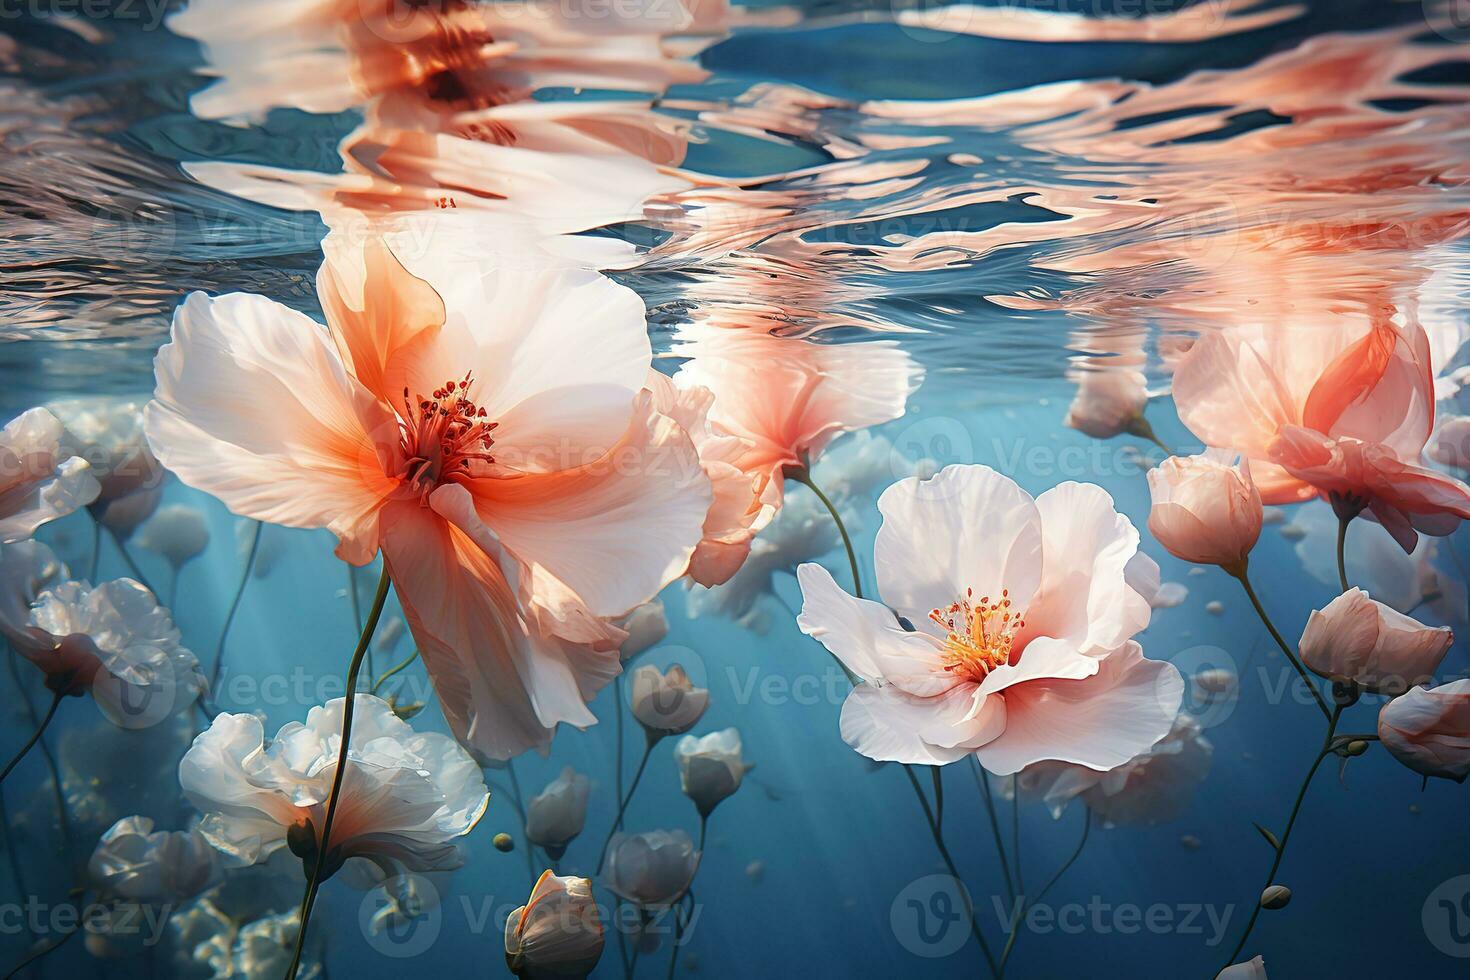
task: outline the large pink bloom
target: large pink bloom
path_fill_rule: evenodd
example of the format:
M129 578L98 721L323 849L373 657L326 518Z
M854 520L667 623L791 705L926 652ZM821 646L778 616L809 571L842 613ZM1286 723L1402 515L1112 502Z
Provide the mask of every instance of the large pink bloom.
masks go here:
M1251 472L1266 504L1288 503L1320 496L1333 502L1340 515L1353 516L1364 511L1384 525L1407 551L1413 549L1418 532L1445 535L1470 514L1470 487L1419 464L1434 425L1435 401L1432 362L1427 336L1419 326L1400 327L1384 316L1362 331L1345 326L1280 328L1277 324L1234 328L1203 335L1177 367L1173 394L1182 420L1206 445L1235 448L1251 458Z
M147 436L159 459L186 482L219 497L238 514L291 527L327 527L339 537L339 556L360 565L381 551L454 733L483 758L504 758L548 742L557 723L594 724L585 702L617 673L620 631L604 622L642 603L685 570L710 506L711 490L687 434L655 409L644 385L652 358L638 296L591 272L518 269L513 276L487 268L470 275L463 257L428 249L413 257L414 275L382 241L353 246L329 239L317 287L329 328L258 295L190 296L175 315L172 340L156 357L157 391L146 415Z
M884 520L874 548L881 603L854 598L839 588L824 567L809 563L798 568L805 603L797 623L867 683L857 686L844 704L841 723L844 740L870 759L917 764L947 764L974 752L988 771L1007 776L1041 760L1060 760L1104 771L1123 765L1169 733L1182 699L1183 684L1173 665L1145 659L1133 636L1150 621L1147 593L1157 586L1158 566L1137 551L1139 533L1099 487L1067 482L1034 499L1008 478L985 466L949 466L927 481L909 478L891 486L878 501ZM918 628L908 632L897 616Z

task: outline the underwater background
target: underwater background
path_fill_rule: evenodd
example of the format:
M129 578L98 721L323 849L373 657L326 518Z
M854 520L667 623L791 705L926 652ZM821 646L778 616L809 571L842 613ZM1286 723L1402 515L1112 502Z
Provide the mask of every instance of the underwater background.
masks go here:
M994 466L1035 495L1067 479L1100 484L1140 529L1149 515L1146 469L1164 453L1135 435L1099 440L1065 424L1082 373L1131 350L1153 393L1146 415L1159 441L1182 453L1200 449L1168 397L1168 339L1253 308L1259 317L1333 315L1375 293L1413 294L1421 322L1470 338L1466 251L1470 75L1458 4L1349 0L1292 3L1012 2L951 7L900 1L744 7L749 20L693 56L709 77L669 89L664 108L697 124L683 167L721 179L771 175L756 189L771 194L720 228L691 230L653 215L599 232L637 244L644 261L609 274L645 298L658 369L678 369L680 325L710 310L757 307L793 337L829 344L897 343L924 371L902 418L839 437L812 470L818 486L836 487L868 581L880 491L918 469L964 462ZM278 108L245 125L198 118L189 109L205 56L143 2L6 4L0 24L0 276L0 406L5 418L59 399L105 395L147 401L173 309L190 290L257 292L319 317L313 285L325 226L313 211L277 209L188 174L195 161L336 173L338 144L361 116ZM711 818L679 976L975 977L984 971L903 768L870 763L841 741L837 720L849 686L831 657L794 623L802 599L794 577L778 567L730 601L677 582L662 592L669 633L636 662L682 666L711 699L698 733L736 726L753 771ZM1152 824L1089 827L1084 847L1044 898L1057 917L1022 926L1008 972L1012 977L1214 977L1255 904L1272 852L1253 823L1280 825L1321 738L1320 721L1233 579L1174 559L1145 534L1142 547L1178 585L1139 638L1148 657L1174 662L1186 677L1226 667L1240 678L1237 696L1186 691L1212 753L1181 808ZM1272 978L1463 976L1470 960L1470 881L1439 890L1470 870L1465 788L1413 774L1378 748L1318 774L1278 877L1294 894L1289 908L1263 914L1242 957L1263 954ZM265 526L248 570L255 524L169 477L161 498L205 515L209 546L178 570L134 540L130 559L165 594L184 641L209 672L239 583L246 582L213 695L224 710L262 713L268 733L342 691L342 673L378 573L339 562L329 533ZM492 802L434 906L410 923L376 924L383 896L330 882L313 919L328 976L501 975L505 915L523 903L545 862L530 863L517 809L569 765L593 781L585 829L557 863L558 873L590 876L618 807L615 724L624 688L607 687L590 706L601 722L487 772ZM175 773L198 720L188 712L142 732L118 731L86 700L66 704L44 741L62 776L63 829L47 759L33 752L5 783L5 903L63 903L98 834L129 813L180 829L192 818ZM968 761L943 768L945 837L993 945L1005 942L1005 874L1044 883L1072 857L1089 819L1078 801L1058 815L991 786L1013 868L1001 871L978 769ZM1337 591L1331 511L1314 501L1269 521L1250 563L1256 587L1288 641ZM1470 676L1463 532L1435 541L1433 586L1413 615L1459 633L1436 680ZM27 970L32 976L210 976L171 937L135 956L105 959L72 941ZM665 739L624 816L628 829L699 828ZM134 572L83 510L38 533L73 570L94 567L100 581ZM846 574L839 539L796 526L822 518L806 488L791 485L771 533L795 553ZM2 676L5 745L22 743L46 694L23 666ZM423 665L412 663L388 687L425 706L414 727L445 732ZM1326 245L1303 258L1269 228L1282 213L1310 222ZM1364 543L1352 577L1367 583L1409 559ZM0 916L0 965L20 961L36 937ZM983 113L937 106L1073 82ZM411 636L382 641L376 673L413 652ZM1051 15L1158 27L1094 33ZM636 766L643 739L627 718L621 778ZM666 974L668 942L639 961L638 976ZM611 931L596 978L622 975ZM1188 30L1167 17L1189 6L1210 11ZM1346 120L1335 135L1309 128L1324 118ZM272 910L295 908L299 877ZM489 844L500 831L516 839L510 853ZM1368 705L1349 729L1372 730Z

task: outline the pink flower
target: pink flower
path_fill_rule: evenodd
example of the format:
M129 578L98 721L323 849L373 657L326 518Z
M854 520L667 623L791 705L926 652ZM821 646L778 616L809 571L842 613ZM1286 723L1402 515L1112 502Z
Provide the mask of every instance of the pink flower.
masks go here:
M686 329L673 353L689 358L673 379L680 388L702 387L714 394L707 418L747 445L734 464L757 479L762 503L776 507L782 502L785 468L808 466L837 435L891 421L905 414L907 400L922 381L923 371L900 347L888 342L822 344L734 328L701 326Z
M1105 771L1126 763L1168 734L1182 700L1183 684L1174 666L1145 659L1133 636L1150 621L1147 593L1157 586L1157 565L1137 551L1138 533L1099 487L1066 482L1034 499L1008 478L985 466L949 466L929 480L906 479L891 486L878 501L884 520L875 544L875 566L883 603L855 598L842 591L823 567L807 563L798 569L805 604L797 623L866 682L853 689L842 709L841 730L846 742L870 759L920 764L947 764L974 752L989 771L1005 776L1041 760L1057 760Z
M1402 763L1419 773L1463 782L1470 773L1470 679L1462 679L1433 689L1416 687L1385 705L1379 715L1378 732L1383 745Z
M1140 424L1148 398L1145 376L1136 370L1110 370L1096 369L1082 372L1077 376L1077 392L1066 416L1065 424L1095 438L1108 439L1127 432L1137 434L1142 431Z
M1153 503L1147 524L1151 533L1171 554L1185 561L1242 569L1259 537L1263 522L1263 507L1260 494L1252 481L1249 463L1231 451L1215 449L1193 457L1171 457L1146 475Z
M430 247L414 258L415 276L381 240L353 247L329 237L317 288L329 327L257 295L190 296L175 315L172 340L156 359L157 391L147 410L147 435L159 459L188 484L216 495L238 514L291 527L326 527L339 537L339 557L363 565L380 549L454 733L483 758L506 758L548 742L557 723L594 724L585 703L620 670L616 648L625 634L605 621L642 603L685 571L710 507L711 490L689 437L642 391L652 358L639 297L595 273L547 268L504 274Z
M1373 693L1395 695L1430 680L1451 646L1454 636L1449 628L1430 628L1384 604L1371 599L1362 589L1354 588L1342 593L1322 610L1313 612L1298 644L1303 663L1317 675L1338 681L1351 681Z
M1417 464L1434 426L1434 381L1428 339L1420 326L1399 327L1385 311L1363 331L1336 324L1319 328L1239 327L1203 335L1175 370L1174 393L1182 421L1209 446L1234 446L1251 459L1254 478L1265 503L1280 504L1319 496L1331 500L1341 516L1352 517L1364 511L1387 528L1406 550L1412 550L1419 532L1445 535L1470 513L1470 487Z

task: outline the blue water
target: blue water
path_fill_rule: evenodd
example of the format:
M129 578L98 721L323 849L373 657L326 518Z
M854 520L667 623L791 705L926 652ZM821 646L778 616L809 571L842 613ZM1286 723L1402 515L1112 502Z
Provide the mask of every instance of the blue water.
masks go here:
M233 127L193 117L188 98L204 85L196 43L122 16L83 18L84 32L30 12L0 21L6 108L0 112L0 206L11 229L0 243L0 407L5 418L60 396L109 393L147 399L172 309L188 290L258 292L317 315L313 283L324 227L314 214L278 211L190 181L179 162L219 159L333 173L337 142L359 118L277 109L260 125ZM1218 281L1195 292L1170 262L1079 272L1054 259L1103 251L1112 240L1037 235L939 268L894 269L879 260L888 237L1053 221L1033 193L1148 168L1041 151L1002 126L953 125L944 146L879 149L882 161L926 160L917 188L892 192L890 215L845 198L814 202L806 242L832 243L834 256L813 274L830 289L822 318L793 324L833 343L895 338L927 372L904 417L870 430L916 458L996 466L1035 495L1068 478L1101 484L1140 528L1150 499L1135 451L1158 454L1138 438L1097 441L1062 425L1076 386L1066 375L1100 309L1123 310L1150 332L1150 383L1166 386L1156 340L1210 306ZM697 916L675 972L692 977L972 977L989 975L942 891L944 867L903 769L870 764L841 742L837 717L848 688L829 656L792 621L801 596L792 577L777 574L763 633L713 613L690 617L683 583L664 589L670 635L638 662L683 665L712 698L698 732L737 726L755 770L713 816L695 889ZM1143 547L1189 595L1180 606L1158 609L1141 639L1148 655L1182 667L1232 666L1242 679L1238 704L1205 714L1213 765L1181 815L1155 826L1091 827L1086 845L1044 900L1055 913L1020 929L1007 977L1214 977L1248 918L1273 855L1252 822L1279 829L1322 736L1312 703L1279 694L1290 675L1235 581L1216 568L1197 576L1145 536ZM1324 35L1424 24L1420 3L1317 0L1280 24L1200 41L1054 43L940 34L885 22L884 11L822 3L796 28L742 30L698 56L712 78L669 95L729 104L760 83L789 83L846 101L968 99L1063 80L1120 80L1166 87L1198 71L1237 72ZM1433 941L1426 902L1441 883L1470 871L1466 788L1416 776L1375 746L1339 774L1331 759L1317 776L1278 876L1295 894L1288 909L1263 913L1242 958L1261 953L1272 978L1464 977L1470 945ZM134 735L113 729L85 700L67 703L45 739L63 769L71 855L66 854L45 759L33 752L5 784L6 832L22 865L0 875L4 910L64 902L99 832L133 812L178 829L191 819L174 774L195 719ZM350 587L367 606L378 566L349 575L328 533L265 528L270 572L248 578L217 697L226 710L262 712L267 733L336 695L357 628ZM509 770L490 770L491 808L467 841L467 864L448 879L439 909L398 935L365 930L378 898L329 882L313 921L331 976L501 975L503 916L524 902L542 862L529 869ZM244 564L240 520L217 501L170 478L163 497L206 514L212 542L181 574L172 614L207 671ZM614 688L592 702L599 726L559 732L549 755L516 758L513 781L531 796L569 765L594 781L586 827L557 866L560 873L589 875L615 813ZM769 174L831 163L831 143L863 133L915 133L849 104L811 113L817 135L767 143L712 125L685 165L711 175ZM1004 946L1003 877L975 769L967 761L944 769L944 834L993 947ZM646 297L656 351L667 352L687 311L748 289L719 259L676 254L616 276ZM1086 817L1076 801L1055 821L1040 804L997 801L999 828L1027 886L1045 882L1074 852ZM1271 524L1251 560L1257 588L1288 638L1338 591L1305 571L1295 543ZM99 959L73 940L31 968L33 976L208 976L178 962L171 940L130 959ZM670 739L657 748L624 820L630 830L699 826L680 788ZM1 745L20 745L32 727L20 705L46 706L45 693L23 662L5 684ZM39 536L76 570L92 562L93 524L83 511L47 526ZM1445 64L1420 74L1445 90L1443 118L1466 126L1464 54L1435 36ZM856 550L869 581L878 486L850 504ZM1163 394L1147 410L1159 438L1181 452L1199 447ZM1034 311L994 302L994 297L1059 296L1076 290L1116 303ZM1451 236L1427 249L1402 249L1402 263L1464 269L1465 253ZM413 725L446 731L421 664L404 671L404 688L429 704ZM0 967L20 960L36 937L0 917ZM985 204L957 200L976 174L1016 193ZM1470 673L1470 645L1458 639L1436 677L1441 683ZM102 538L98 580L130 575L113 542ZM145 576L166 591L171 571L157 555L131 548ZM1470 636L1464 608L1414 614ZM1026 5L1132 15L1138 3ZM668 943L638 961L637 976L665 975ZM630 719L621 767L630 776L643 741ZM622 976L612 929L596 978ZM1371 731L1377 702L1368 697L1343 727ZM1444 174L1464 163L1462 140L1441 142ZM410 637L376 656L378 671L412 652ZM921 193L956 199L933 214L915 214ZM1162 230L1143 222L1114 234L1134 243ZM622 226L609 232L646 243L663 232ZM1450 290L1448 316L1470 318L1462 290ZM821 559L838 576L847 562L837 549ZM509 854L489 844L503 830L517 841ZM1234 119L1240 133L1282 122ZM1230 288L1252 292L1251 265ZM1464 581L1444 552L1439 573ZM1464 530L1448 541L1470 556Z

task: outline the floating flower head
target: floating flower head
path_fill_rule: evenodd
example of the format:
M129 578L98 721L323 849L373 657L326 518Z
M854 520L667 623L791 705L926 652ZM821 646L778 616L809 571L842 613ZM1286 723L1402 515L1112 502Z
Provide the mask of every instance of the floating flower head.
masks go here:
M1142 372L1135 370L1092 369L1078 372L1076 376L1077 391L1065 420L1066 425L1094 438L1107 439L1125 433L1142 436L1151 433L1143 413L1148 401L1147 381Z
M631 711L642 726L651 742L666 736L683 734L696 725L709 705L709 693L707 689L695 688L680 665L674 663L665 674L652 665L641 666L633 672L631 684Z
M142 528L137 541L138 545L163 557L176 572L207 548L210 537L208 525L203 514L196 508L184 505L169 505L158 510Z
M1470 679L1462 679L1434 688L1416 687L1382 707L1378 721L1378 733L1384 747L1403 764L1423 775L1449 779L1463 783L1470 774Z
M92 885L105 895L149 903L173 904L193 898L214 884L220 876L220 855L198 831L154 831L153 821L145 817L133 816L121 819L103 834L89 861L88 872Z
M156 357L157 393L147 412L147 432L158 457L187 483L217 495L238 514L295 527L327 527L340 538L339 556L360 565L380 550L453 732L482 759L503 759L548 742L557 724L595 724L586 702L619 671L617 648L625 634L606 622L647 600L684 572L701 535L712 492L687 434L655 408L644 386L652 359L641 299L595 273L568 269L500 270L482 258L494 245L467 241L446 232L412 254L416 276L381 239L355 246L329 237L318 287L329 328L259 296L192 294L175 315L172 341Z
M1181 419L1206 445L1235 447L1251 459L1252 473L1265 504L1289 503L1319 496L1332 502L1341 517L1349 519L1364 512L1384 525L1406 551L1412 551L1419 532L1444 536L1470 514L1470 487L1419 464L1434 425L1435 401L1432 359L1427 336L1421 326L1396 324L1385 312L1363 330L1344 324L1286 329L1274 324L1205 333L1178 365L1172 386Z
M707 818L717 805L738 790L745 774L752 766L743 761L740 734L735 728L729 728L700 737L685 735L675 746L675 758L679 768L683 792L696 806L701 816Z
M64 430L60 421L46 409L34 408L20 415L0 429L0 544L19 542L30 538L41 525L71 513L96 499L101 489L87 461L62 449Z
M642 908L653 909L667 908L679 900L687 890L699 865L700 855L688 834L681 830L668 831L658 830L639 834L616 833L611 839L603 869L603 880L607 887L620 897Z
M44 656L54 649L55 643L51 635L31 624L31 607L41 593L55 583L66 581L70 572L46 544L33 540L0 546L0 633L15 651L29 658Z
M1313 611L1300 640L1299 650L1303 663L1316 674L1338 682L1353 683L1374 694L1397 695L1431 680L1454 640L1449 628L1432 628L1372 598L1359 587L1344 592L1319 611Z
M1229 451L1209 449L1203 454L1190 457L1171 457L1146 474L1153 503L1147 524L1151 533L1174 557L1200 564L1212 564L1243 572L1248 556L1258 540L1263 522L1263 509L1260 495L1251 478L1248 461Z
M569 767L564 767L558 778L549 783L543 791L529 800L526 806L526 838L532 843L545 849L553 861L559 859L570 842L581 833L585 822L591 780Z
M488 806L488 793L478 765L452 739L436 733L417 733L376 696L358 694L348 759L324 872L332 874L356 857L372 864L380 876L457 867L462 861L456 841L472 829ZM315 866L317 845L337 764L344 698L310 709L305 723L290 722L267 744L259 717L222 712L196 740L179 764L179 780L187 797L205 814L199 831L235 866L258 864L286 845L309 869ZM367 868L357 880L373 880Z
M104 396L55 400L46 406L62 423L65 430L64 443L71 452L87 461L100 485L100 492L89 508L97 521L125 538L153 513L161 498L163 471L147 443L143 430L142 402L134 399Z
M1011 480L985 466L948 466L930 480L906 479L891 486L878 501L884 519L875 544L875 564L882 603L851 597L823 567L809 563L798 570L805 604L797 623L863 680L843 704L842 737L863 755L879 761L942 765L974 753L990 772L1010 775L1039 760L1057 760L1106 771L1129 761L1168 734L1182 700L1183 684L1174 666L1145 659L1132 637L1150 621L1149 596L1158 588L1158 566L1137 551L1138 533L1099 487L1066 482L1034 499Z
M596 967L604 947L604 932L590 880L583 878L558 876L548 870L540 876L526 905L517 908L506 920L505 955L511 973L525 980L544 980L548 978L584 978Z
M922 381L923 371L907 352L887 341L821 344L743 329L698 325L684 330L674 353L688 358L673 379L682 388L702 387L714 395L708 419L747 445L735 464L758 481L758 497L765 505L780 506L786 470L809 468L835 436L891 421L904 415L908 399Z
M125 728L147 728L192 705L207 685L194 654L181 645L181 637L169 614L146 588L131 579L119 579L95 586L72 580L51 587L37 597L31 609L30 627L50 640L49 647L17 649L46 674L48 688L56 693L77 697L90 691L102 712L114 723Z
M661 642L668 634L669 626L663 602L656 598L640 605L616 622L618 626L628 634L620 646L620 659L626 662Z

